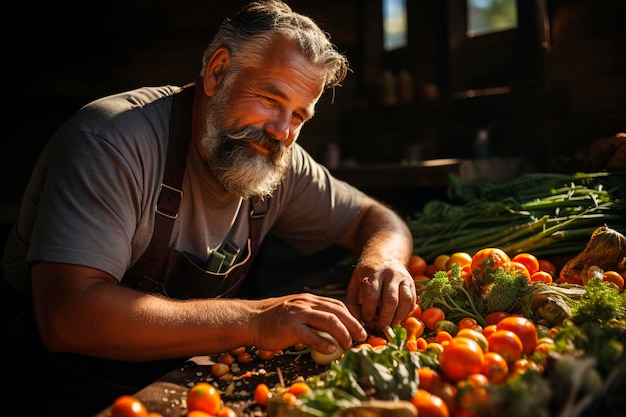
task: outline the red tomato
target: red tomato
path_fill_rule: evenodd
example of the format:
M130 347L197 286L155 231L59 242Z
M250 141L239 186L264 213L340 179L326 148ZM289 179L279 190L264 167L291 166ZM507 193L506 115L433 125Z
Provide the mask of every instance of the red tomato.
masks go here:
M426 270L427 266L425 259L418 255L413 254L410 258L408 263L407 268L412 277L425 275Z
M530 275L531 275L540 270L539 264L539 260L533 255L529 253L520 253L516 255L510 260L523 264L527 269Z
M211 384L204 382L199 382L189 390L187 398L187 407L189 411L196 410L203 411L214 416L221 407L221 396L217 389Z
M552 276L553 280L557 278L558 275L556 266L550 261L543 259L539 259L538 262L539 266L539 270L542 271L549 273Z
M454 339L444 347L439 357L441 370L444 376L453 382L457 382L473 373L479 373L483 370L484 362L484 357L483 350L477 342L468 338L459 337Z
M436 323L440 321L445 319L445 312L441 308L437 307L430 307L422 312L421 320L429 330L434 331L436 328Z
M111 417L148 417L148 412L144 404L139 400L135 397L130 395L124 395L117 397L112 406L111 413Z
M436 370L427 366L423 366L417 370L419 381L419 387L430 391L430 388L435 386L443 381L441 374Z
M509 330L497 330L488 336L487 337L490 351L498 353L509 363L512 363L522 357L523 349L523 344L517 334Z
M367 343L373 347L381 346L385 346L387 344L387 340L385 338L376 336L371 336L367 338Z
M497 324L497 330L509 330L515 333L521 339L524 354L529 355L533 352L537 343L537 331L533 321L521 316L511 316L503 319Z
M488 378L491 383L498 384L504 383L508 377L509 369L507 361L497 352L489 351L484 354L484 364L482 373Z
M476 319L470 317L466 317L466 318L461 319L458 324L458 329L461 330L465 328L469 328L471 329L475 327L478 323L477 323Z
M502 319L511 315L510 313L506 312L493 312L485 316L485 320L488 325L492 324L496 324Z
M441 398L419 387L417 391L411 399L411 403L417 408L417 414L421 417L449 417L450 413L447 405Z

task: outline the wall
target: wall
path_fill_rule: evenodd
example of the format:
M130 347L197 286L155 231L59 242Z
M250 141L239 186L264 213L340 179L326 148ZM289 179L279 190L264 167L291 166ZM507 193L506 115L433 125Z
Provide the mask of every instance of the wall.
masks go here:
M291 0L290 5L317 20L352 63L353 72L336 92L333 104L329 93L319 103L318 114L306 127L299 141L317 157L322 158L328 141L340 142L343 156L362 164L402 161L407 144L417 141L425 142L425 157L473 157L476 130L487 125L491 130L493 154L528 156L538 163L533 168L563 168L573 153L596 138L626 130L626 47L625 2L618 0L595 2L576 0L549 0L551 44L546 50L543 82L514 94L452 99L448 89L446 3L442 0L409 0L414 24L411 34L414 51L409 63L415 71L416 101L408 105L379 107L372 98L379 94L381 71L387 63L380 50L379 0ZM62 1L52 3L26 0L12 5L9 15L13 25L3 25L3 95L6 109L3 113L4 143L1 162L3 195L0 200L0 215L10 219L39 151L56 128L80 106L93 98L135 87L168 83L181 84L195 79L203 49L220 20L238 10L245 1L218 2L195 0L114 0L97 3ZM434 99L425 93L426 86L439 92Z

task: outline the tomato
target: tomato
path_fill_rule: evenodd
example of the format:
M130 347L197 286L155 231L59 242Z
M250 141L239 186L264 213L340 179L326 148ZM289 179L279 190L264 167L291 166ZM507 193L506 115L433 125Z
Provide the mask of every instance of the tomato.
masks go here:
M417 372L419 383L419 387L428 390L432 387L434 387L438 384L442 382L442 377L440 373L436 370L426 366L419 368Z
M447 269L450 269L455 262L461 269L468 265L471 265L472 257L469 253L465 252L454 252L449 258L447 264Z
M615 271L605 271L603 275L603 280L604 282L608 282L615 285L618 289L620 291L622 291L624 287L624 277L619 273Z
M292 393L288 391L281 393L281 400L287 404L293 405L297 403L299 401L298 400L297 396Z
M260 349L258 349L257 352L257 356L262 360L269 360L273 359L276 355L276 351Z
M545 272L549 273L552 276L553 280L557 278L558 275L556 266L550 261L543 259L539 259L538 262L539 266L539 270Z
M433 264L428 264L425 273L425 275L430 278L431 277L438 271L437 267Z
M486 336L482 333L475 330L466 328L467 329L462 329L457 333L456 337L463 337L468 338L478 343L481 348L486 353L489 349L489 345Z
M408 316L404 321L401 326L405 328L407 332L406 336L407 340L414 340L421 336L424 332L425 326L424 322L420 319L412 316Z
M219 409L215 417L237 417L237 413L231 408L226 406Z
M429 330L434 331L436 327L437 322L445 319L445 312L441 308L437 307L430 307L422 312L422 317L421 319L424 324Z
M206 382L199 382L190 389L187 396L187 407L189 411L196 410L203 411L214 416L221 407L221 396L217 389L213 385Z
M297 397L299 397L311 391L311 389L309 385L305 382L301 381L296 381L289 387L289 391Z
M519 262L515 261L511 261L509 266L510 268L521 272L526 278L528 282L531 282L531 275L529 271L525 265Z
M489 398L489 394L486 387L488 386L489 382L488 378L482 374L471 374L465 379L461 381L457 384L458 388L457 404L458 404L459 411L469 411L470 413L485 406L488 402Z
M485 316L485 320L488 325L492 324L496 324L502 319L511 315L510 313L502 311L496 311L498 312L493 312Z
M531 275L540 270L539 264L539 260L533 255L529 253L519 253L512 258L511 261L518 262L524 265L527 269L530 275Z
M256 386L254 393L254 399L256 403L262 406L266 406L269 400L272 396L272 393L269 388L265 383L261 383Z
M452 335L447 331L443 330L438 330L436 336L436 342L442 345L442 346L449 342L453 339Z
M498 330L487 336L490 351L498 353L509 363L512 363L522 357L523 349L522 341L520 339L517 334L509 330L503 330Z
M417 391L410 401L417 409L417 414L421 417L449 417L450 413L447 405L441 398L419 387Z
M469 289L472 285L472 273L471 264L466 264L468 265L463 266L460 272L460 278L464 280L466 290L467 289Z
M387 344L387 340L385 338L376 336L372 336L368 337L367 342L369 344L373 347L381 346L385 346Z
M441 370L444 376L453 382L456 382L464 378L473 373L480 373L484 365L484 354L482 349L478 343L473 340L463 337L456 337L448 344L444 346L439 358Z
M550 273L543 271L537 271L531 275L530 280L532 282L541 282L548 283L548 284L553 282L553 277Z
M497 330L497 325L495 324L489 324L483 328L482 334L486 337L493 333Z
M422 311L422 310L419 304L417 304L410 314L409 315L409 316L421 319Z
M476 320L477 319L475 319L471 317L468 317L461 319L458 324L458 329L461 330L467 328L473 328L478 324Z
M191 410L184 416L187 417L214 417L214 416L203 411L199 410Z
M511 259L504 251L498 248L483 248L477 252L472 258L471 267L473 272L477 272L479 276L482 275L482 271L490 271L498 269L499 267L506 268L510 265Z
M112 406L111 411L111 417L147 417L148 413L147 409L141 401L135 397L130 395L123 395L116 398Z
M450 260L450 255L446 254L440 254L434 259L433 264L437 272L438 271L446 271L448 270L447 266L449 258Z
M497 330L509 330L514 332L521 340L524 354L528 355L533 352L537 343L537 330L533 321L521 316L511 316L503 319L497 324Z
M497 352L489 351L484 354L484 364L482 373L488 378L490 382L496 384L500 384L505 382L508 376L509 369L507 361Z
M418 255L415 254L411 256L407 265L407 268L412 277L425 275L426 270L427 266L425 259Z

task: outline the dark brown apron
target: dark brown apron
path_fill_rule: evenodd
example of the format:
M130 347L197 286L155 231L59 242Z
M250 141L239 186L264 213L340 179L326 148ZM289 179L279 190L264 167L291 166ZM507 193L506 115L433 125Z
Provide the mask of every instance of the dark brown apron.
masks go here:
M222 273L211 272L199 266L185 254L170 247L169 242L174 223L178 216L179 205L183 195L181 190L191 131L191 118L194 88L186 88L174 96L173 105L170 122L170 132L165 170L155 211L155 224L152 239L145 252L123 277L122 284L149 293L155 293L178 299L227 297L233 296L248 274L261 242L261 228L268 205L269 199L254 198L251 202L249 239L243 252L244 258Z

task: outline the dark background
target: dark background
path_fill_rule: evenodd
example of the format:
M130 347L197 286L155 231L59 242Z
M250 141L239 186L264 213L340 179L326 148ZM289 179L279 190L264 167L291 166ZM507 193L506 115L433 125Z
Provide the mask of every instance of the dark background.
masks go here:
M409 145L420 144L425 158L473 158L475 133L481 128L490 128L491 156L527 157L529 170L575 170L573 155L594 140L626 130L626 33L624 1L618 0L589 1L577 0L525 0L527 28L508 35L514 47L502 49L495 37L484 43L469 43L459 38L460 0L408 0L409 22L409 47L394 54L382 51L381 0L292 0L288 3L296 10L309 15L331 34L333 42L349 57L353 71L334 95L326 93L318 106L318 114L305 128L299 140L316 158L324 159L328 142L338 143L343 160L362 167L401 163ZM0 200L0 223L10 223L31 169L43 145L62 122L87 101L109 94L145 85L182 84L196 80L202 52L221 20L234 14L246 1L166 0L56 1L21 1L6 9L3 30L3 97L2 196ZM391 175L384 187L374 187L365 180L357 185L406 210L418 207L424 200L442 195L442 183L405 187ZM384 69L396 74L401 68L409 71L413 81L411 102L383 105L381 80ZM489 88L509 86L506 94L491 94ZM535 10L544 11L540 24Z

